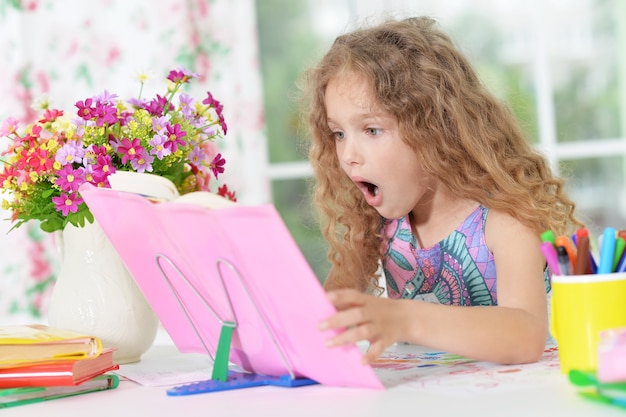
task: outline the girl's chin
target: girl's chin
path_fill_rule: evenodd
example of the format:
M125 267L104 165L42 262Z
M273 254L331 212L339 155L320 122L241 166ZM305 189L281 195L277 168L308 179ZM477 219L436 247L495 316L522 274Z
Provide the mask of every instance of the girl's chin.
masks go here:
M374 207L376 210L383 218L391 220L394 219L399 219L405 217L408 213L404 211L400 210L394 210L380 206L378 207Z

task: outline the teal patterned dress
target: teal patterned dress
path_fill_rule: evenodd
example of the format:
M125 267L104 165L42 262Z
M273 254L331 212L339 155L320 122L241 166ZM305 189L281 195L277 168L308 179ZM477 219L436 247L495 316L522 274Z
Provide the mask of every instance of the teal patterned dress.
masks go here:
M419 248L415 237L412 232L408 216L399 219L389 220L383 224L383 233L390 238L386 244L383 265L389 298L417 299L428 300L448 305L477 306L497 305L496 272L494 257L486 245L484 232L488 209L479 205L456 230L443 240L429 248ZM546 291L550 290L549 277L546 270L544 280L546 284Z

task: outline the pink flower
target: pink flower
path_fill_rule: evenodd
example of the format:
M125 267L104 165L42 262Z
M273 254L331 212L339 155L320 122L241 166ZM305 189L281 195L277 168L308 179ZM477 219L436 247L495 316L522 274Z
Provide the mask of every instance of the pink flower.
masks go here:
M58 177L55 182L63 191L72 192L76 192L81 184L85 182L85 170L81 168L74 169L71 164L63 166L65 167L57 172Z
M126 164L130 160L138 158L142 153L143 149L141 145L140 141L137 137L131 141L127 138L121 139L121 141L117 149L117 152L122 155L122 164Z
M187 135L187 132L181 130L180 124L175 124L177 125L171 126L171 125L167 127L167 140L164 145L165 147L170 149L172 153L176 152L178 150L178 146L185 146L186 142L181 138Z
M83 203L83 199L79 198L77 193L65 194L67 193L61 193L61 196L57 197L52 197L52 200L55 205L56 210L60 211L63 216L68 216L69 212L76 213L78 210L78 206Z
M183 68L177 68L168 74L167 88L163 95L155 94L152 99L136 98L120 100L117 95L106 92L74 103L75 114L66 120L59 119L66 115L62 110L47 108L37 117L31 114L34 123L25 128L13 116L0 122L0 140L6 139L8 146L0 148L0 192L9 191L13 198L5 203L11 212L11 220L19 226L30 220L38 220L42 230L49 232L62 229L66 224L81 225L91 218L89 210L78 194L79 186L86 182L99 187L110 187L109 176L117 170L148 172L171 179L181 193L201 190L211 192L218 187L213 183L224 171L225 161L213 141L226 133L222 105L209 92L202 106L182 90L189 81L199 76ZM234 193L222 186L219 192L234 200Z
M74 104L78 109L77 115L85 120L90 120L93 116L96 108L91 107L93 100L90 98L88 98L84 101L79 101Z
M63 115L65 113L61 110L53 109L47 109L44 113L42 118L39 121L39 123L44 123L51 122L55 120L59 117ZM1 136L2 132L0 132Z
M225 170L224 166L226 162L226 160L222 157L221 153L218 153L214 158L209 165L209 166L213 173L216 179L218 178L218 174L223 173Z
M19 126L19 122L16 118L10 117L4 121L0 127L0 136L8 136L8 135L16 133L17 129Z

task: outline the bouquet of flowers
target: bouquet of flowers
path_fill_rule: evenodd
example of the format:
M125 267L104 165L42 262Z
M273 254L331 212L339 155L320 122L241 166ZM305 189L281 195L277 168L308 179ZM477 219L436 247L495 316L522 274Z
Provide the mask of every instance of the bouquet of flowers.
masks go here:
M115 95L105 91L100 95L77 102L75 118L69 118L62 110L52 109L47 103L42 105L43 113L40 119L19 132L19 121L10 117L0 125L0 138L5 137L10 140L8 148L0 154L4 166L0 172L0 190L3 195L2 208L11 211L15 228L30 220L39 220L42 230L49 232L61 230L69 223L79 227L94 220L77 189L85 181L100 187L110 187L108 177L118 170L155 174L169 179L175 184L180 194L196 191L211 191L212 181L224 172L225 159L216 150L215 140L226 134L227 128L223 115L223 106L209 93L200 103L184 92L181 87L198 76L182 68L170 71L167 77L167 93L162 96L158 94L150 100L139 98L122 101ZM216 189L217 194L236 202L235 194L225 184Z

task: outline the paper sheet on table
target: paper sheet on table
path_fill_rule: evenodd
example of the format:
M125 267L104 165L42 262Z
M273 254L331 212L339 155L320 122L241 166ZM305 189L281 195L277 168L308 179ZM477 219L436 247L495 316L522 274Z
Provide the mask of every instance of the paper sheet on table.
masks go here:
M521 365L503 365L472 360L453 354L428 350L414 345L398 344L387 350L373 365L374 370L387 389L441 392L467 397L488 393L519 390L539 384L548 384L559 382L563 377L559 370L558 349L553 345L546 346L544 353L538 362Z
M212 372L212 362L207 356L198 354L187 354L183 355L177 355L174 360L170 357L158 358L160 357L145 357L139 362L131 364L120 365L120 369L115 373L139 384L146 386L166 386L177 385L206 380L211 378Z

